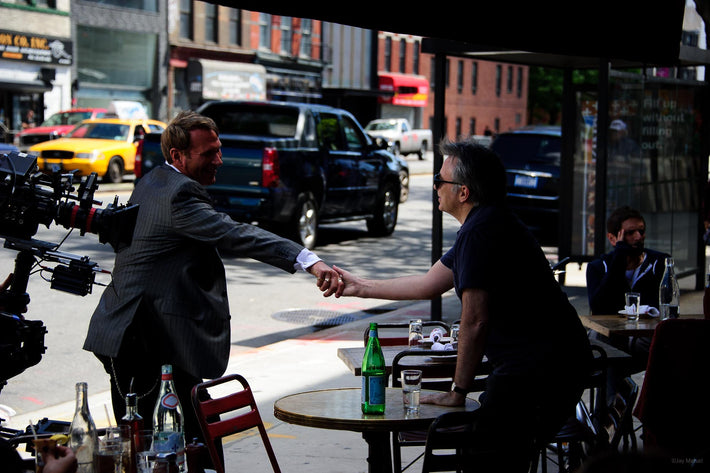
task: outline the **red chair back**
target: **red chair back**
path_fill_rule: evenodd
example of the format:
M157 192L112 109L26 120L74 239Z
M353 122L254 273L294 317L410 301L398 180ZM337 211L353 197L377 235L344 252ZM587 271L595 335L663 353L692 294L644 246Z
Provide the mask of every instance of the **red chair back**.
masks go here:
M192 392L192 402L200 424L211 459L218 473L224 473L224 461L217 446L227 436L254 428L258 429L274 472L280 473L280 468L270 442L251 389L245 378L237 374L232 374L194 386ZM210 398L213 393L207 390L231 382L240 388L222 397Z

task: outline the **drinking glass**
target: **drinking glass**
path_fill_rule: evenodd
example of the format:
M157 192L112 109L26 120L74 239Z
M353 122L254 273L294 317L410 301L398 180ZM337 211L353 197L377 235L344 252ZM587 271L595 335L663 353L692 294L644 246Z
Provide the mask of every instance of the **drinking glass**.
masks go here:
M104 435L99 437L99 443L97 457L97 467L98 473L124 473L128 462L128 457L130 450L130 430L128 426L115 426L106 428Z
M411 320L409 324L409 347L413 347L415 348L419 347L423 340L423 327L421 319Z
M422 370L402 370L402 380L403 402L405 410L409 413L418 413L420 408L420 397L422 374Z
M639 319L640 305L640 293L634 292L626 292L625 295L625 305L627 320L631 321L635 321Z
M154 469L154 465L156 460L157 455L153 448L153 430L142 430L138 432L136 450L136 461L138 473L152 473Z

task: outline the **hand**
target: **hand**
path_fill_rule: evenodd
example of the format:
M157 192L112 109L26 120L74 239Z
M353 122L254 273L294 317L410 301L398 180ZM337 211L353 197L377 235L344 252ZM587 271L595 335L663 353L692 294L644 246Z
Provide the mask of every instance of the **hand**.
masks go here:
M342 296L360 296L364 280L361 278L357 277L345 270L334 265L333 268L338 274L343 282L343 287L341 291L335 294L335 298Z
M424 404L432 404L446 406L464 406L466 397L461 394L451 391L449 392L443 392L435 394L421 395L420 402Z
M77 467L77 461L74 452L68 447L56 445L58 446L41 453L44 462L43 473L72 473L76 471Z
M331 268L326 264L321 261L319 261L308 268L308 271L317 278L317 286L323 293L324 297L328 297L334 294L338 297L342 294L344 287L344 282L340 275L336 270Z

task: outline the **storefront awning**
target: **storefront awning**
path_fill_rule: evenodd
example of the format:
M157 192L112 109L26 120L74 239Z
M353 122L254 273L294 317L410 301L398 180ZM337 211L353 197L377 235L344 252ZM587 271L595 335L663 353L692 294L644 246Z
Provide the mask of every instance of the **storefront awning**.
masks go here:
M39 80L34 81L22 82L0 81L0 90L5 90L17 92L32 93L41 93L48 92L52 90L52 86L45 83Z
M424 107L427 105L429 89L429 83L425 77L417 75L390 73L378 73L380 92L387 92L392 94L379 99L379 103L385 103L402 106L419 107Z

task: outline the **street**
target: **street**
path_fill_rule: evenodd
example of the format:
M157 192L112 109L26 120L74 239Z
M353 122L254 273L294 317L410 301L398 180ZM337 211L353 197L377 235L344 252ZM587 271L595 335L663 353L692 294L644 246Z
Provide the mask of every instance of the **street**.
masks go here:
M330 325L396 308L405 303L374 300L322 298L311 275L303 273L291 275L254 260L223 255L229 287L229 296L232 315L232 352L242 352L314 331ZM82 297L50 289L47 273L36 272L31 277L28 289L31 299L26 319L43 321L48 331L45 340L46 351L40 363L12 378L0 393L0 405L8 406L17 413L33 411L75 399L75 382L87 381L90 395L109 390L109 380L98 360L90 353L81 349L91 315L104 288L95 284L92 294ZM385 238L368 237L364 220L321 227L320 242L315 251L326 263L335 264L361 275L378 278L422 272L430 266L431 230L431 171L425 174L411 176L409 201L400 205L398 223L393 235ZM82 236L75 230L60 247L63 252L88 257L106 270L112 270L114 255L110 246L100 244L95 234ZM65 237L67 230L54 224L50 229L41 227L34 238L58 244ZM16 252L4 248L0 253L0 276L12 272ZM444 248L452 243L458 225L452 217L444 215ZM132 187L124 185L118 194L121 202L126 203ZM97 194L96 198L103 201L102 207L113 200L114 193ZM431 160L415 162L412 156L409 164L431 170ZM108 274L97 274L96 283L108 284Z

